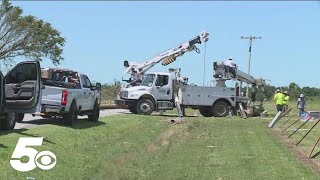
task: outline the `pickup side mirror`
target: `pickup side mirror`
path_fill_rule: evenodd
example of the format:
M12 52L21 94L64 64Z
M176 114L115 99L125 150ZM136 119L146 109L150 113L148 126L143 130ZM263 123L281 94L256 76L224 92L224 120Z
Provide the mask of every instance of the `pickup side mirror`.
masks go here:
M101 83L96 83L96 90L101 91Z

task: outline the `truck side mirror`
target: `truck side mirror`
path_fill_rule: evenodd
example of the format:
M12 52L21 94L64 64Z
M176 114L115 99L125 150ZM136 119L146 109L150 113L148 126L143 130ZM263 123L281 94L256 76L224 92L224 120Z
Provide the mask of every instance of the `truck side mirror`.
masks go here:
M124 67L127 67L125 68L129 67L129 62L125 60L124 63Z
M100 91L101 89L101 83L96 83L96 90Z

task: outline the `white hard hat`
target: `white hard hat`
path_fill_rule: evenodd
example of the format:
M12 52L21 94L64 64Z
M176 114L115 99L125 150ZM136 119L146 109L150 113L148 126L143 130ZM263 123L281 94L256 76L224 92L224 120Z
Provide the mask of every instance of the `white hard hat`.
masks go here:
M288 94L288 91L286 91L283 93Z
M277 89L276 92L280 92L280 89Z
M303 98L305 96L302 94L301 93L299 97Z

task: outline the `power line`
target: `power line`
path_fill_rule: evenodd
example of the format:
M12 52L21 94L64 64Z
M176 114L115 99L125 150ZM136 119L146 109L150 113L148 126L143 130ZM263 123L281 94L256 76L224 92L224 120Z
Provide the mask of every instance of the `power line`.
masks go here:
M241 36L241 39L245 39L249 40L249 55L248 70L248 75L250 75L251 65L251 54L252 46L252 42L257 39L261 39L261 36L258 37L250 35L251 36L243 37L245 36ZM247 89L246 96L249 97L249 84L247 84Z

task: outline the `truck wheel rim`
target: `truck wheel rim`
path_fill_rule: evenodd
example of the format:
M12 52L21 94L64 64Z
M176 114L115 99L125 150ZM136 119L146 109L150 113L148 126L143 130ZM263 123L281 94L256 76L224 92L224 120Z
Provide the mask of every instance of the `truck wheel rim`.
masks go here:
M226 110L225 106L221 105L220 104L217 108L217 112L220 114L224 114L226 111Z
M147 103L142 103L140 106L140 110L144 113L149 112L151 109L150 105Z

